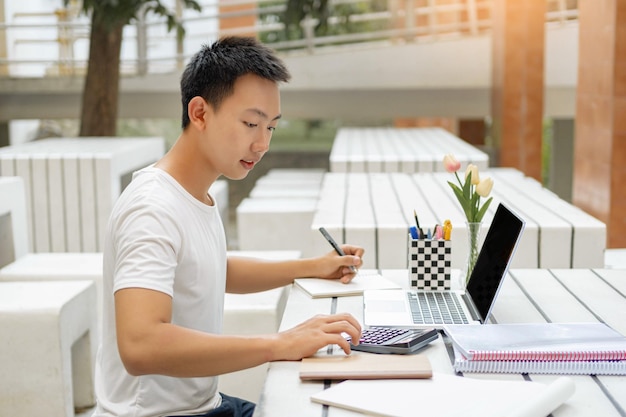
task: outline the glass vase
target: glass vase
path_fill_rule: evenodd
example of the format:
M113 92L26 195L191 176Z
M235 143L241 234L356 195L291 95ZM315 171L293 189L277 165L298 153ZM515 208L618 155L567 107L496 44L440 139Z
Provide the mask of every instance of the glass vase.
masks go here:
M479 252L479 242L482 226L482 222L466 222L468 245L468 252L466 262L461 272L461 277L460 282L464 289L468 282L477 260Z

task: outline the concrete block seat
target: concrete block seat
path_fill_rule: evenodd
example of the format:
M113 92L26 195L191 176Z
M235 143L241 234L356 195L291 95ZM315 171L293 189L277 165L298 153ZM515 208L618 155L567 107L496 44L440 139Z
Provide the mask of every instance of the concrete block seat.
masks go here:
M0 233L0 237L6 236L6 239L0 239L0 247L2 253L10 253L2 263L4 256L0 257L0 281L43 281L66 280L91 280L95 283L98 296L97 316L99 325L102 308L101 304L103 256L101 252L77 252L31 253L28 249L28 240L25 195L23 183L23 179L19 177L0 177ZM222 180L215 182L211 190L225 216L228 209L228 186L226 181ZM228 222L224 221L225 227Z
M258 182L250 192L249 197L252 198L317 198L320 191L320 184L315 182L288 183L282 182L270 183L272 182L266 182L259 184Z
M279 181L283 182L296 181L310 181L321 182L326 170L321 168L272 168L262 177L257 180L257 183L268 181L271 182Z
M96 347L96 285L90 281L55 281L51 282L0 282L0 332L2 339L0 348L0 416L74 416L74 410L94 406L93 377Z
M257 179L254 186L249 195L250 198L318 198L324 174L324 170L318 169L286 169L276 168L268 171L268 173Z
M26 211L30 220L28 226L29 252L101 252L109 215L115 201L130 180L133 172L155 162L163 156L165 149L165 140L159 137L115 138L84 137L80 138L49 138L0 148L0 176L16 176L24 179L27 206Z
M237 234L239 249L244 250L297 250L301 251L303 258L314 255L310 230L317 204L318 198L297 198L287 197L278 198L244 198L237 207Z
M242 200L236 210L238 247L242 250L300 250L303 257L316 256L310 229L325 176L325 170L319 169L287 169L275 168L257 180L248 197Z
M17 281L21 282L30 281L54 281L65 280L69 281L86 280L94 282L96 288L97 300L95 306L98 329L101 324L102 304L102 285L103 275L102 271L103 263L102 253L30 253L22 256L13 262L0 269L0 282L6 282Z

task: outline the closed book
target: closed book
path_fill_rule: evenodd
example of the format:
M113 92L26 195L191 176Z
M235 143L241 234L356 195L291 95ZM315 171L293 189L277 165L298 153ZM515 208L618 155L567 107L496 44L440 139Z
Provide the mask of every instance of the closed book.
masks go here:
M360 352L354 352L349 355L340 354L332 355L319 354L314 356L302 359L299 374L301 380L322 380L326 379L335 380L358 379L385 379L430 378L432 374L432 369L428 358L423 355L384 355Z
M451 325L446 327L446 333L451 339L455 347L467 360L474 361L613 361L626 360L626 337L602 323L519 323L517 324L489 324L472 326L462 325Z

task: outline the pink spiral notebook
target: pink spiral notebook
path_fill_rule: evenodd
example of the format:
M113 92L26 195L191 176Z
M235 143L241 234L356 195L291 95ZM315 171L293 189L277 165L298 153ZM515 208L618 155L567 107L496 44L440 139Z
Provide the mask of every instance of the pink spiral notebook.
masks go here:
M456 349L467 361L617 361L626 360L626 337L603 323L520 323L516 324L489 324L478 326L463 326L451 325L446 327L446 332L453 342Z

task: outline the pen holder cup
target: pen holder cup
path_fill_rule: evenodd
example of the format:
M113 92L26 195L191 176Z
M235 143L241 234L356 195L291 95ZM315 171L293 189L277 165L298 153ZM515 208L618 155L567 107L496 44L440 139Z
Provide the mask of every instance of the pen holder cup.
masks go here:
M447 290L451 289L451 240L413 239L409 234L408 247L408 257L409 283L411 287L420 290Z

